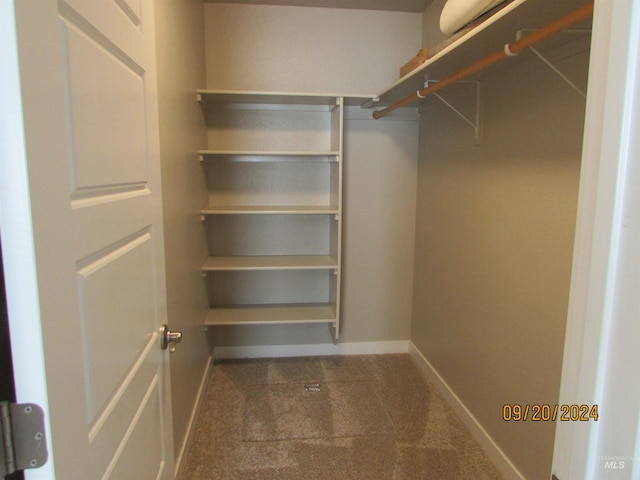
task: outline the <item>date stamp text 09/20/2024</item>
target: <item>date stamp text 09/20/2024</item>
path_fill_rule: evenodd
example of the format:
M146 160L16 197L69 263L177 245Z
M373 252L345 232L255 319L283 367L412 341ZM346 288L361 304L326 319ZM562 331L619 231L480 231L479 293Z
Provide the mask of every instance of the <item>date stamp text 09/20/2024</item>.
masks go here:
M505 404L502 409L502 417L504 421L574 421L580 421L582 422L598 420L598 405L576 404L557 404L553 405L545 404Z

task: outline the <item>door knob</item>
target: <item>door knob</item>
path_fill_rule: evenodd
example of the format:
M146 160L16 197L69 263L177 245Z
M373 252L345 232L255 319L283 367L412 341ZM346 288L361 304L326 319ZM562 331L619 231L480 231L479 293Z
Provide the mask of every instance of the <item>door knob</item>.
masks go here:
M182 332L177 331L175 332L170 331L168 325L164 324L160 329L160 335L161 349L164 350L168 348L171 353L175 352L177 344L181 342L182 338Z

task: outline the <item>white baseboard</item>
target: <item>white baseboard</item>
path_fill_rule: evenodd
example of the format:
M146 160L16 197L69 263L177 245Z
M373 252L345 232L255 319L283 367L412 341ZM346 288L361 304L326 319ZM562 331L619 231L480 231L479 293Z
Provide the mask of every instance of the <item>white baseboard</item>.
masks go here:
M191 414L189 420L185 436L175 461L175 478L178 478L179 473L185 459L185 455L192 439L193 427L197 418L204 395L206 390L213 361L213 357L209 356L200 384Z
M498 470L506 480L526 480L526 478L513 464L484 428L467 408L461 400L412 342L409 342L409 353L416 361L418 365L426 376L431 381L467 428Z
M400 353L409 353L409 341L387 341L385 342L357 342L333 344L278 345L254 346L214 347L213 353L214 359L270 358L307 356L352 355L379 354Z

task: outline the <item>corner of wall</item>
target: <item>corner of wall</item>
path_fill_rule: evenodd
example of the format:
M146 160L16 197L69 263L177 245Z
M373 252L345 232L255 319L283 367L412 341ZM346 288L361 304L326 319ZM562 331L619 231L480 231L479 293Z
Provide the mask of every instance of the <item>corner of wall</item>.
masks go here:
M198 401L203 375L207 368L210 351L202 323L208 307L200 270L207 249L198 212L206 202L207 194L196 152L206 145L206 130L199 106L196 101L195 90L203 87L205 80L203 3L198 1L157 0L155 5L159 119L167 295L167 315L171 330L183 331L183 341L170 359L174 444L174 452L180 456L190 428L190 415Z
M526 480L524 476L510 460L503 450L499 447L489 433L485 430L481 424L433 366L429 362L419 349L411 342L409 342L409 353L426 377L433 383L436 388L456 414L483 450L491 460L494 465L506 480Z

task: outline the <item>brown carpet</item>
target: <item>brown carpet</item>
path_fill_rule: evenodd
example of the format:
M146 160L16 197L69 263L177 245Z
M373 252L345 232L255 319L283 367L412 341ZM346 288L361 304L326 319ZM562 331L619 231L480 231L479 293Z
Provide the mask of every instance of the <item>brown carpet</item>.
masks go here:
M377 355L233 361L215 363L193 436L179 480L455 480L460 479L497 480L502 478L433 386L429 384L409 355ZM306 391L305 385L320 383L320 391Z

